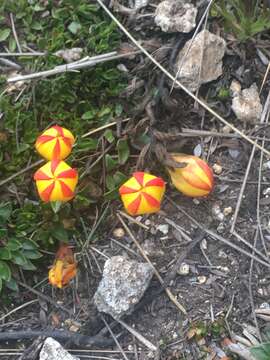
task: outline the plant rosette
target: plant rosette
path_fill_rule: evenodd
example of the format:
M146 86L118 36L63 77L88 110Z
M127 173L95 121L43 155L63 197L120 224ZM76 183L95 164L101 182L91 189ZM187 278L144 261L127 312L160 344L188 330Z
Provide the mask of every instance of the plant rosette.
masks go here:
M214 179L212 170L206 162L198 157L192 155L180 154L171 154L174 161L181 163L185 163L186 167L178 168L166 167L169 173L173 184L177 189L185 195L191 197L200 197L208 195L213 189L214 185Z
M165 190L165 184L164 180L160 178L150 174L143 172L135 172L132 177L123 184L119 189L120 196L126 211L133 216L158 212L160 208L162 200Z
M63 161L57 160L52 160L47 163L34 173L34 178L40 198L45 202L54 202L58 201L65 202L70 200L74 197L75 193L75 189L78 181L78 174L76 170L72 168L67 164Z
M77 274L77 267L72 250L67 244L61 244L56 254L55 260L53 265L49 272L48 276L50 284L56 287L61 288L65 287Z
M66 158L71 153L72 147L75 141L73 134L67 129L63 127L57 126L59 125L54 125L48 129L43 132L36 140L35 147L38 153L43 157L48 160L62 160Z

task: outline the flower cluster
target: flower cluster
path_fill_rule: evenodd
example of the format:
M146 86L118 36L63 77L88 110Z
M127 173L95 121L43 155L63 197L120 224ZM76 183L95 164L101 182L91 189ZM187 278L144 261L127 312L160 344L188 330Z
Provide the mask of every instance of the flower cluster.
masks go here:
M57 125L54 125L42 133L36 140L35 146L40 155L49 161L35 172L34 177L39 195L42 200L46 202L52 202L59 201L64 202L68 201L74 197L74 193L78 180L78 176L77 171L64 162L63 160L71 153L72 147L75 141L74 137L70 131Z

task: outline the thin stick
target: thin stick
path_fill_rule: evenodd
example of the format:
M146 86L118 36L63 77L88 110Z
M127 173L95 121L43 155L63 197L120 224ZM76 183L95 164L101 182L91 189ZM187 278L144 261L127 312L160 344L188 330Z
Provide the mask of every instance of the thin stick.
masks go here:
M8 78L7 81L9 83L20 81L33 80L31 79L44 78L50 76L67 72L75 71L83 68L90 67L97 65L97 64L105 62L123 58L140 53L140 51L137 51L124 54L118 54L117 52L113 52L92 57L85 61L78 61L71 63L63 65L57 66L53 69L26 75L21 75L13 77Z
M239 193L235 210L233 217L232 225L231 226L230 233L233 233L235 228L235 226L240 208L241 206L243 195L246 187L247 181L251 167L255 153L256 148L254 144L249 160L244 177L241 188Z
M1 52L0 55L0 57L16 57L29 56L33 57L34 56L42 56L46 55L46 53L40 52L33 52L35 53L27 52L21 52L9 53L5 53Z
M241 131L231 124L211 108L204 101L197 97L190 91L181 83L177 80L175 80L174 76L163 67L144 47L133 37L119 21L102 1L103 0L96 0L98 3L111 18L117 25L134 44L154 63L167 77L173 81L184 91L191 97L195 100L204 108L221 122L226 125L235 132L239 134L240 136L253 145L255 144L255 146L266 154L266 155L270 156L270 152L268 151L258 144L257 144L251 139Z
M130 221L145 229L145 230L149 230L149 227L139 221L125 213L119 210L118 213L122 215L121 216L125 217L126 218Z
M113 126L116 125L117 125L118 122L116 121L109 123L102 126L98 128L92 130L82 135L81 138L84 138L94 134L95 133L103 130ZM127 122L131 119L130 118L126 118L126 119L121 120L121 122Z
M10 13L10 17L12 29L13 34L18 50L20 54L22 52L18 38L16 31L15 25L14 22L13 15L14 14Z
M102 314L101 317L101 318L103 321L110 334L114 340L117 346L125 360L129 360L125 353L116 337L111 329L109 325L103 316Z
M124 221L119 213L118 212L117 216L125 229L133 241L135 243L141 254L144 258L149 264L153 269L155 274L159 281L162 286L164 285L164 282L156 268L154 266L151 261L148 257L139 243L134 236L129 228ZM166 287L165 286L165 290L167 294L170 299L176 306L179 310L185 314L187 314L186 310L185 309L177 300L170 290Z
M235 226L240 208L241 206L243 196L247 182L252 163L255 153L256 147L254 143L253 147L249 160L246 170L242 185L239 194L237 201L237 205L236 206L230 231L232 233L234 232ZM267 118L269 114L270 104L270 91L267 98L265 102L263 111L262 112L260 120L260 124L264 124L266 119ZM264 144L262 144L262 148L264 148ZM257 144L257 140L255 143Z
M127 324L121 320L119 319L120 320L116 320L126 329L135 337L149 349L152 351L157 351L157 347L144 337L133 328L131 327Z
M262 343L262 339L258 323L256 315L255 310L254 300L252 290L252 279L253 271L254 259L251 259L250 264L249 274L248 289L249 293L250 301L252 312L253 321L254 321L259 339ZM258 228L255 234L254 243L253 245L254 249L255 249L257 245L258 235ZM254 255L254 250L253 253Z
M1 317L0 320L1 321L3 320L12 314L34 303L39 301L38 299L34 299L34 300L29 301L21 305L10 311L6 314Z

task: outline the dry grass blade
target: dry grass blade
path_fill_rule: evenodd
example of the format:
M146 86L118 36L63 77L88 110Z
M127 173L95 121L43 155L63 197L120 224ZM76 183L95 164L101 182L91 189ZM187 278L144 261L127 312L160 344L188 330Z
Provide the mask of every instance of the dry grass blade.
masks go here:
M262 151L267 155L270 156L270 152L258 144L249 137L226 120L220 115L206 104L206 103L191 92L181 83L177 80L175 80L175 77L168 71L148 52L129 32L112 13L104 3L100 0L96 0L98 3L111 18L117 25L134 44L150 59L152 63L156 65L170 80L175 81L176 84L192 98L205 109L216 118L225 125L226 125L235 132L237 133L244 139L254 146Z

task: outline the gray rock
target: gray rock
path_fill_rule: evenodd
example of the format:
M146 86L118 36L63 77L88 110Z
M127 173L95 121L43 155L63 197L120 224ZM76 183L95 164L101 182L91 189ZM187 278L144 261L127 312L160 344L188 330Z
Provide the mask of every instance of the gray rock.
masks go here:
M249 88L235 92L234 92L233 96L232 105L232 109L238 119L245 122L254 123L260 120L262 112L262 106L259 95L257 86L254 82Z
M116 319L120 318L124 315L132 312L135 305L139 302L148 286L153 275L153 268L147 263L140 263L134 260L130 260L122 256L115 256L106 261L103 272L103 277L94 296L95 303L99 311L107 313Z
M161 27L162 31L171 33L174 32L178 32L189 33L196 25L197 8L192 4L188 3L184 0L163 0L157 7L155 17L155 21L156 25Z
M39 356L39 360L79 360L78 358L71 355L55 340L54 339L50 337L46 339L42 348Z
M199 87L200 85L217 79L222 73L222 59L224 55L226 47L226 43L225 40L218 36L213 34L207 30L202 30L195 38L191 46L192 39L188 41L178 54L175 65L175 74L179 73L177 79L191 91L195 92Z

